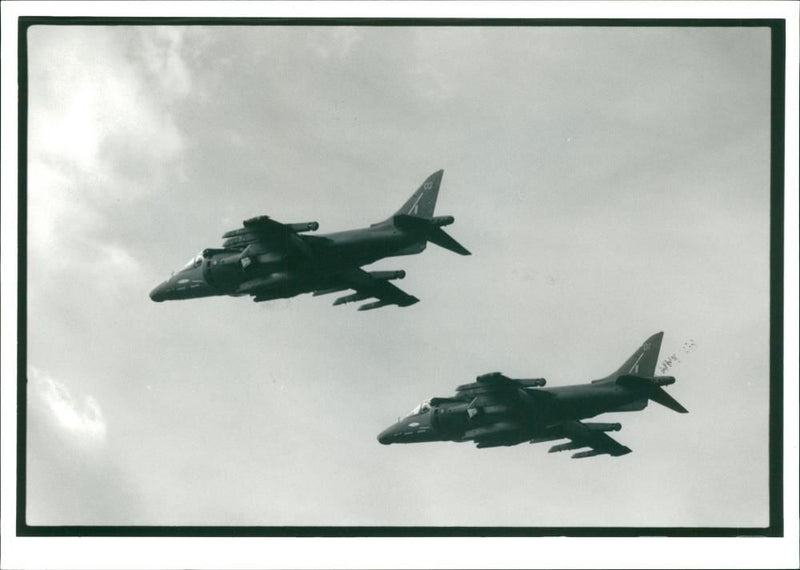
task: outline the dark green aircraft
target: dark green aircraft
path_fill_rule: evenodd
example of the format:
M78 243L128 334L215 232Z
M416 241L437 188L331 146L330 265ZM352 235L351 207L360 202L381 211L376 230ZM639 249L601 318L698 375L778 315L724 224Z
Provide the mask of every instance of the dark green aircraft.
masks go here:
M365 271L359 267L386 257L422 253L428 241L462 255L470 255L468 251L441 228L454 222L453 216L433 216L443 171L439 170L430 176L401 208L390 218L365 228L315 236L302 233L319 229L317 222L282 224L264 215L243 221L244 227L224 233L222 248L206 249L168 279L153 289L150 296L153 301L178 300L220 295L238 296L251 295L258 302L290 297L309 292L320 295L353 289L355 293L337 298L334 305L374 298L378 300L360 306L358 310L369 310L392 304L404 307L418 302L417 298L402 291L389 281L405 277L405 271Z
M630 453L630 449L611 438L606 432L622 429L620 423L580 422L603 413L644 410L650 399L677 412L687 413L686 409L660 387L676 382L674 377L654 375L663 334L659 332L649 338L616 372L587 384L548 388L543 388L546 379L511 379L497 372L479 376L476 382L459 386L454 397L430 399L417 406L411 413L381 433L377 439L383 444L440 441L474 441L478 448L514 445L525 442L535 443L565 439L571 441L550 447L550 452L590 448L573 454L574 459L604 454L618 456Z

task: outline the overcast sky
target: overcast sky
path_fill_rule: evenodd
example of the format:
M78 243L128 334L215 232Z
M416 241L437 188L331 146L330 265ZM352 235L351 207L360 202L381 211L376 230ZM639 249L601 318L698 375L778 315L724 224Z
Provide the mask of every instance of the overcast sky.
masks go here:
M770 38L767 28L60 27L38 26L29 31L28 310L28 522L32 524L668 526L752 527L768 525L769 176ZM422 300L414 306L361 313L309 295L259 305L238 297L155 304L148 290L244 219L264 213L284 222L319 221L321 233L363 226L392 214L431 172L445 169L436 213L457 218L448 231L474 254L463 258L432 245L422 255L379 261L373 268L407 270L400 287ZM545 377L552 386L589 381L615 370L649 335L664 330L662 361L675 354L671 394L691 412L681 416L654 403L640 413L601 416L624 425L614 436L633 454L571 461L568 454L547 454L548 444L477 450L472 444L379 445L376 435L426 397L451 395L456 386L492 370L514 377Z

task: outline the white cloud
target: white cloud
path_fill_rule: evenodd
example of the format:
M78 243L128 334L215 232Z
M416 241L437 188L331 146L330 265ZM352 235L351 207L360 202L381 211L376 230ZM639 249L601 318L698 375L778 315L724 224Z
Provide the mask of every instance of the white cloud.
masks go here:
M183 57L187 28L168 26L139 29L139 38L141 42L142 59L146 67L153 75L155 80L160 86L163 93L171 100L179 99L189 95L192 85L191 75L187 64Z
M97 203L87 199L79 182L55 166L37 160L32 162L31 174L29 178L28 199L29 210L28 227L30 260L34 261L29 274L32 291L39 284L49 287L54 274L64 270L86 272L93 277L93 282L101 283L107 288L111 285L106 278L110 273L118 277L112 283L137 283L146 278L140 261L116 239L100 237L107 230L106 223L97 208Z
M79 196L81 191L76 185L76 181L67 173L42 160L32 159L29 164L28 193L28 224L29 246L34 252L41 253L51 250L63 249L63 237L66 229L77 227L86 229L96 227L99 222L99 217Z
M107 427L100 405L94 397L88 395L79 400L73 397L66 385L32 367L29 377L32 405L43 403L51 416L62 429L81 441L94 442L101 442L105 440Z
M88 264L101 271L105 268L135 273L140 263L111 236L106 213L156 192L168 172L180 172L186 141L178 127L171 106L187 96L192 84L190 70L182 54L185 49L184 30L176 28L43 27L34 28L30 38L30 84L28 189L31 263L43 272L75 263ZM80 257L65 255L65 251L81 251Z
M66 89L61 77L54 77L53 86L54 90L65 92L65 96L48 103L36 104L35 97L29 117L30 137L29 137L31 156L57 157L63 161L70 162L82 170L89 170L94 167L100 143L98 132L100 121L97 111L96 93L84 85L77 86L70 90Z
M31 56L30 156L58 162L65 169L77 175L112 171L116 165L109 164L103 153L105 146L112 140L124 140L128 152L158 163L174 160L184 148L184 142L161 95L168 93L172 99L186 95L190 84L189 73L178 52L181 43L178 39L170 40L165 49L159 50L155 39L141 42L143 48L132 44L129 49L140 52L135 58L127 54L125 39L103 29L88 31L77 29L75 33L62 38L63 30L46 32L40 41L32 41ZM156 90L146 70L154 71L158 69L163 71L155 75Z
M118 244L108 243L99 245L102 257L102 263L104 267L110 267L114 270L114 274L118 276L124 274L128 279L140 275L142 271L140 262L124 248Z

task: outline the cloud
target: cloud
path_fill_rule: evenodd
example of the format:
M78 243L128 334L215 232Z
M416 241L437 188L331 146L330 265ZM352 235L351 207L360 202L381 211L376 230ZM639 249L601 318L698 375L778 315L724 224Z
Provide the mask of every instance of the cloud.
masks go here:
M192 87L192 79L190 70L183 54L185 48L187 29L172 26L149 28L140 28L138 38L141 43L141 60L154 81L159 85L162 94L168 97L171 101L183 98L189 95Z
M119 443L110 441L112 437L100 403L91 394L78 395L78 389L31 366L28 377L28 432L26 456L27 470L27 502L26 519L29 524L81 524L85 525L120 524L146 524L148 520L138 480L129 476L125 461L127 455L119 453Z
M341 60L347 57L361 40L361 35L357 29L352 27L334 27L324 34L315 34L311 36L314 50L317 55L323 59L328 60L332 59Z
M152 185L136 184L144 176L179 162L186 147L185 137L178 129L172 105L188 96L192 83L189 67L182 55L184 42L182 29L158 28L135 32L105 28L44 28L31 34L30 63L29 155L33 171L44 163L73 183L73 199L91 202L138 198L152 190ZM52 189L31 187L32 191L63 191L63 185Z
M32 367L30 373L29 382L31 406L44 407L62 431L69 434L77 441L102 443L106 438L107 426L101 407L95 398L90 395L86 395L81 399L76 399L65 384Z
M57 279L58 274L65 271L70 272L73 283L78 275L86 277L90 283L102 283L106 289L113 284L138 284L150 277L144 272L142 263L130 249L122 244L119 237L110 232L113 224L105 214L101 203L87 199L80 180L55 166L39 160L31 161L28 198L29 216L28 246L31 263L29 278L30 291L34 292L39 284L49 290L53 279ZM117 277L111 281L106 278L109 274Z
M423 62L412 71L412 83L417 93L424 98L436 102L443 102L453 98L456 92L453 82L449 80L443 72L429 62Z
M32 159L29 163L28 194L28 242L31 249L38 252L54 250L63 244L65 229L79 227L84 229L97 227L100 221L96 211L90 208L85 200L80 199L78 195L80 191L76 186L76 182L70 174L42 160Z
M128 276L140 267L133 251L122 246L115 227L123 209L159 191L175 173L180 176L187 139L178 126L174 106L188 96L192 86L192 74L184 54L187 49L185 29L161 27L152 28L56 27L34 27L30 37L30 81L28 186L30 259L34 272L32 285L36 286L37 272L43 272L47 281L53 271L79 262L99 271L123 269ZM65 255L65 251L80 252L78 256Z
M763 357L738 339L725 344L753 361L754 389L716 401L705 378L731 377L730 365L707 349L716 332L729 301L752 296L762 247L724 248L725 240L710 239L747 205L758 217L741 214L737 239L752 242L750 227L762 234L762 193L724 192L728 176L747 184L740 168L722 169L712 140L702 154L682 132L706 132L687 110L664 129L662 115L640 111L641 133L619 118L626 96L650 100L654 72L671 71L670 58L618 70L629 61L616 43L583 42L584 31L547 32L497 28L483 45L470 33L430 28L416 50L412 28L366 29L355 47L325 27L208 28L209 50L199 54L193 32L121 27L103 41L79 34L37 45L36 113L43 110L74 130L85 122L94 130L69 150L69 131L39 143L31 180L32 238L43 244L29 258L29 361L61 382L40 382L29 418L30 503L41 521L285 524L346 521L356 524L406 524L421 512L426 523L617 524L755 519L764 496L763 470L716 484L719 471L738 472L765 439L759 426L736 454L725 436L678 449L693 417L709 422L717 412L763 396ZM140 282L158 264L165 271L196 246L262 211L289 220L318 216L327 230L344 229L392 211L430 171L446 167L440 210L458 219L454 235L476 254L470 261L433 247L422 255L382 262L383 268L408 270L407 289L424 300L413 308L361 314L331 310L329 299L298 298L256 306L242 298L156 305ZM682 361L675 395L693 414L660 422L658 407L626 418L624 442L636 450L625 463L552 461L545 448L485 450L447 443L384 449L374 440L378 431L426 396L449 394L460 379L498 368L511 375L537 374L560 386L612 371L646 335L662 328L674 341L665 358L691 337L703 348ZM608 474L582 489L575 508L502 489L481 491L477 504L491 508L469 510L459 498L498 471L530 474L531 461L540 461L538 485L571 492L595 470ZM618 472L628 470L640 481L670 482L665 497L641 507L644 484L611 509ZM657 461L660 443L646 436L667 426L679 452L668 470ZM713 470L695 472L696 486L683 481L680 470L711 448L719 453ZM393 464L421 465L449 461L456 476L422 478ZM171 186L156 175L179 169L185 158L193 183ZM59 68L59 45L86 60L83 66L69 63L74 82ZM103 445L74 444L91 438L93 417L108 421ZM692 173L692 200L675 200L683 180ZM398 485L357 484L367 471ZM696 372L704 362L723 366L710 376ZM564 59L540 62L539 45ZM765 339L755 324L739 339ZM749 85L751 68L737 65L737 77ZM745 495L753 502L726 505L725 497ZM751 302L747 321L766 314ZM766 407L750 406L761 427ZM637 85L605 79L613 71ZM322 489L314 474L333 473ZM522 475L506 488L530 485ZM95 389L76 382L102 379ZM654 105L676 99L666 92ZM447 339L436 333L448 321Z
M63 168L77 174L86 174L112 170L115 164L108 164L103 151L109 140L125 139L128 146L151 159L161 162L172 160L181 152L184 142L174 123L173 117L163 102L164 94L173 100L187 95L190 84L189 73L179 54L180 35L161 40L164 33L132 38L101 29L49 30L31 35L31 63L30 152L32 157L43 158L60 163Z
M142 268L141 263L132 254L119 244L109 243L104 243L99 246L101 254L102 265L113 269L115 275L130 278L134 278L142 273Z

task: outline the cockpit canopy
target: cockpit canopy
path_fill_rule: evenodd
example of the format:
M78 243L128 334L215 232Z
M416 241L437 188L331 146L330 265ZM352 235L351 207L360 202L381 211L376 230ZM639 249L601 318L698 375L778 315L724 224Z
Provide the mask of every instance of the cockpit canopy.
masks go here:
M203 260L203 254L199 253L187 262L179 271L183 271L197 267L201 265Z
M430 400L425 400L414 408L406 417L414 416L423 414L428 412L431 408Z
M177 273L181 273L200 266L203 262L204 257L202 252L195 256L190 259L184 266L177 270ZM176 271L173 271L171 275L175 275Z

